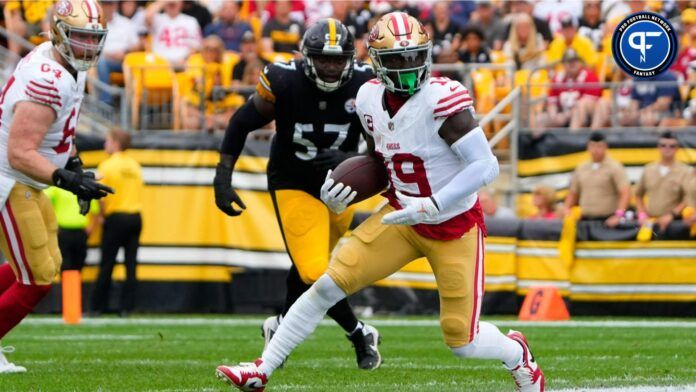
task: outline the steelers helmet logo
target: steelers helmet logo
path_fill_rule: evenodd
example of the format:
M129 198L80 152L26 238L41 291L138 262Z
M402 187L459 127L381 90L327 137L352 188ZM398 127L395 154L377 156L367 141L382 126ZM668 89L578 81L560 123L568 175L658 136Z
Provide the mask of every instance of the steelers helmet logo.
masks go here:
M668 20L658 14L647 12L639 12L626 17L618 26L612 37L613 56L616 63L629 75L639 78L646 78L653 77L669 69L676 57L678 42L676 32Z

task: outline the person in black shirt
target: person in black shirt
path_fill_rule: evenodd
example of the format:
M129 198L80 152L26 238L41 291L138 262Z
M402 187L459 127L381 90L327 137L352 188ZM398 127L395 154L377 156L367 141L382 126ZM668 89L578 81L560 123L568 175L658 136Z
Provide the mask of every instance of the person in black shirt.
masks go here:
M299 50L299 44L304 32L304 27L302 23L291 19L290 13L292 5L290 1L275 1L275 8L276 13L274 18L268 20L264 26L262 34L262 52L279 52L292 53Z
M462 45L463 49L459 53L459 60L465 63L490 63L491 61L489 48L485 45L485 37L483 31L479 28L474 26L470 26L465 28L462 34L464 44Z
M267 345L287 310L324 272L328 265L331 250L350 225L353 213L351 208L340 214L332 214L320 199L320 189L329 171L349 157L356 155L359 139L363 129L355 110L355 98L361 85L373 77L370 67L354 61L354 38L345 26L337 20L329 18L312 26L303 37L302 59L268 65L260 76L256 92L231 118L223 140L214 182L216 204L220 210L231 216L238 216L246 208L241 198L231 185L234 166L243 148L248 133L276 120L276 133L272 142L267 171L269 189L283 238L292 263L287 280L287 292L285 308L282 315L269 317L264 323L263 330ZM346 331L355 348L358 365L361 369L375 369L381 364L381 358L377 349L379 335L376 329L357 320L347 301L343 300L332 307L328 314Z

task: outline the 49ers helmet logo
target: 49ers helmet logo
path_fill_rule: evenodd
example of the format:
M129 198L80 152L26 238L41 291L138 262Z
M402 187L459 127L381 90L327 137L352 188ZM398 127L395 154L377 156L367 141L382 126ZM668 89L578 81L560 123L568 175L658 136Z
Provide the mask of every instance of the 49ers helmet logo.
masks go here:
M371 42L373 42L377 40L380 32L379 27L376 23L375 25L372 29L368 37L368 41Z
M62 17L66 17L72 13L72 5L69 1L65 0L62 0L56 4L55 9L56 14Z

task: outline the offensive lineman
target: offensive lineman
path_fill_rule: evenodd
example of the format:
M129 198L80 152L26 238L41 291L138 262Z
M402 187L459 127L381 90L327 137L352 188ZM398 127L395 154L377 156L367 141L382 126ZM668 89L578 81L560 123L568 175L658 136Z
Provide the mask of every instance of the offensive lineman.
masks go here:
M73 148L73 139L85 87L86 71L97 61L102 49L107 30L99 3L95 0L62 0L56 3L51 20L50 42L42 43L21 60L0 94L0 248L9 262L0 266L0 339L22 320L49 291L55 275L60 271L61 257L57 242L57 222L51 203L41 190L51 184L77 194L83 215L88 211L90 200L104 197L114 190L97 182L93 173L83 172L82 165ZM12 351L0 348L0 373L26 372L25 368L8 362L2 353Z
M472 99L461 83L444 78L430 78L431 42L419 21L400 11L382 16L368 36L368 51L378 78L362 86L357 97L357 112L368 134L369 151L383 160L389 174L388 205L362 223L331 261L326 273L293 305L262 356L253 363L217 367L217 376L244 391L262 391L271 375L294 348L310 335L330 306L354 292L397 271L413 259L427 257L436 278L440 299L440 322L445 341L455 355L464 358L498 359L512 375L519 391L544 391L544 376L536 362L522 333L515 331L503 335L496 326L479 320L484 281L483 264L485 227L476 192L498 175L498 163L473 115ZM321 199L336 213L343 211L356 194L343 192L344 184L336 184L328 177L321 190Z
M275 119L277 130L272 143L267 172L269 189L287 251L293 263L287 277L287 290L285 308L281 315L269 317L263 324L262 331L267 346L288 308L326 271L331 250L349 227L354 211L350 209L334 214L320 201L320 188L328 170L335 168L339 163L356 152L362 127L355 111L355 97L361 85L373 77L368 67L354 61L354 38L342 22L329 18L318 22L305 33L301 45L303 60L268 65L260 76L255 95L231 117L222 143L220 160L214 181L216 204L220 210L231 216L238 216L243 211L233 208L231 202L244 209L244 204L231 185L232 172L244 145L248 133L262 127ZM342 299L327 312L346 332L354 347L359 368L369 370L379 367L381 360L378 350L379 334L375 328L358 321L346 299Z

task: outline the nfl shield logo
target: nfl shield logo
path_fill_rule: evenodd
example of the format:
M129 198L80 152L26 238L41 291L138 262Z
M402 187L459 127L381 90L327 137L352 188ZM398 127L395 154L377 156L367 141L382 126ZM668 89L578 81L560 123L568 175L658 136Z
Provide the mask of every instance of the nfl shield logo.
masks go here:
M318 106L319 106L320 111L321 110L326 110L327 106L327 102L325 101L320 101Z
M394 131L394 124L393 122L389 122L388 125L388 127L390 131Z

